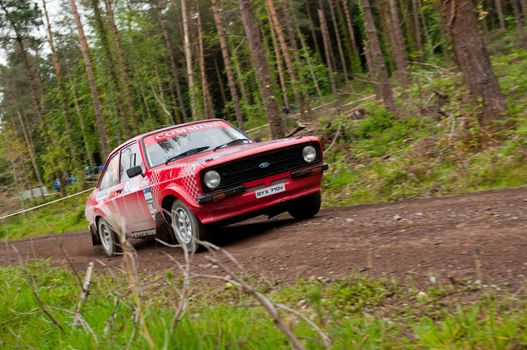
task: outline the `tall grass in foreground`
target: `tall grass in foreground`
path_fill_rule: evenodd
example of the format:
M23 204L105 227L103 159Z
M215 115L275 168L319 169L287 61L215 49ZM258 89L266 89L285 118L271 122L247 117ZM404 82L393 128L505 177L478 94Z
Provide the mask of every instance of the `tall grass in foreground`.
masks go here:
M248 295L243 293L234 284L191 281L184 312L171 336L171 331L183 281L170 269L159 275L141 276L141 309L145 329L139 326L136 302L127 275L95 269L89 296L80 310L86 325L74 326L74 314L79 302L81 276L77 276L65 269L52 267L48 262L34 262L22 267L0 267L0 285L4 286L0 299L0 348L77 349L287 349L291 347L287 337L276 327L268 313ZM243 280L274 301L298 310L327 335L334 349L367 348L426 348L525 349L527 345L527 302L524 289L508 292L482 290L472 286L434 286L427 290L421 290L409 283L402 284L387 280L350 276L332 281L320 279L303 280L287 287L277 287L270 283L258 282L255 276L246 276ZM310 349L326 348L319 334L303 320L288 312L280 311L281 318L294 333L304 347ZM55 318L60 327L51 320L44 310Z

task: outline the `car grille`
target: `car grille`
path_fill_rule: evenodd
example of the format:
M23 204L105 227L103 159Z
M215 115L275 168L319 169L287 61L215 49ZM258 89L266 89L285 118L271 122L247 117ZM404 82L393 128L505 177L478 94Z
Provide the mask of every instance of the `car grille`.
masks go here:
M308 165L303 159L302 150L305 146L310 145L314 146L318 152L317 160L308 164L315 164L321 160L321 151L318 143L310 142L267 152L240 159L202 170L200 177L204 192L210 192L239 185L246 182L295 169ZM203 179L204 173L209 170L215 170L221 175L222 181L219 187L213 190L208 189L204 184ZM269 163L269 167L264 168L259 167L263 163Z

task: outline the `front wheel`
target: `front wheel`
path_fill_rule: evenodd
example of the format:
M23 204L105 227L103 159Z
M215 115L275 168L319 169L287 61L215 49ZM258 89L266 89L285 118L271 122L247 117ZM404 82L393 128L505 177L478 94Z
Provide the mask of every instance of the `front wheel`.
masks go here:
M176 200L172 205L171 214L172 227L175 237L181 246L187 249L190 254L195 253L199 248L198 241L209 241L210 235L208 227L201 223L191 210L180 200Z
M98 230L101 243L102 247L107 256L111 257L115 255L116 253L121 252L121 248L120 244L119 237L111 227L104 219L100 219L98 223Z
M314 216L319 212L321 205L321 195L319 191L315 193L301 197L292 201L289 207L288 211L290 215L294 218L298 220L308 219Z

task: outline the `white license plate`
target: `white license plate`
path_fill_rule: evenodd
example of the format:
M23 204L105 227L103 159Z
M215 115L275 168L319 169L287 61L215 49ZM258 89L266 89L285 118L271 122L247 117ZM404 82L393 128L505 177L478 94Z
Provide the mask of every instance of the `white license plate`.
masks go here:
M279 184L260 189L255 191L256 193L256 198L261 198L285 191L286 190L285 185L286 184Z

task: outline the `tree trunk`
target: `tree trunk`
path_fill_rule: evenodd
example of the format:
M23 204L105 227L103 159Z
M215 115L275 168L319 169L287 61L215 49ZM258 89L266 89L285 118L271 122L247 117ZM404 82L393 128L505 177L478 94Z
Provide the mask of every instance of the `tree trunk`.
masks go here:
M420 15L420 0L412 0L412 10L414 22L415 36L418 53L421 60L425 59L424 58L424 48L421 34Z
M96 165L93 157L93 153L90 146L88 132L87 132L83 118L78 101L77 95L75 89L75 85L66 64L66 72L71 91L72 95L72 99L74 103L75 109L81 130L83 140L86 153L87 153L87 159L92 170Z
M174 89L177 100L174 101L179 110L180 115L183 122L188 122L188 116L186 111L178 73L177 70L177 63L172 47L162 10L163 10L163 0L158 0L157 5L157 15L160 27L168 54L169 58L170 71L172 76L173 81L170 85L172 94L174 95Z
M147 119L150 120L154 118L150 110L149 104L147 99L146 98L144 91L141 85L139 85L138 88L142 103L143 106L147 116ZM173 123L172 116L170 114L166 120L168 120L167 124ZM162 88L161 86L161 91L163 91ZM161 98L164 99L164 97Z
M222 100L223 106L226 106L228 103L226 92L224 85L222 74L218 60L217 55L214 55L214 59L213 59L216 77L218 85L218 89L219 89Z
M422 29L425 40L425 49L427 49L430 56L433 56L434 54L433 40L430 34L430 33L426 19L426 17L423 11L420 11L419 14L420 14L421 24Z
M503 7L502 0L495 0L495 7L497 16L498 16L500 28L500 31L505 31L506 29L505 21L504 20Z
M10 162L11 162L12 172L15 184L15 190L18 192L20 192L24 190L24 189L21 185L19 179L18 172L16 167L16 163L14 159L11 159ZM24 203L23 199L19 196L20 205L23 210L24 207Z
M311 10L310 4L310 0L306 0L308 1L305 1L305 9L308 16L309 22L309 27L313 44L314 45L316 54L321 58L322 56L315 29L315 24Z
M108 36L106 27L101 15L99 7L99 0L91 0L91 4L94 14L96 26L96 29L99 35L104 53L106 64L110 74L112 86L110 90L112 92L111 96L119 117L122 121L122 126L124 133L127 138L131 138L133 135L129 122L125 106L121 98L121 81L116 70L116 64L113 56L112 49L108 40Z
M267 115L271 130L272 138L278 138L285 136L283 123L275 96L274 97L273 86L269 72L268 62L265 57L260 35L257 27L250 0L238 0L242 19L250 49L251 60L256 72L258 86L265 106L267 110Z
M44 187L40 171L37 166L36 159L35 150L30 138L28 130L27 125L19 109L17 107L17 115L19 119L28 150L30 154L30 158L33 168L36 177L40 188ZM42 200L45 200L44 195L42 189L40 192Z
M334 68L332 63L331 52L331 43L328 30L326 19L322 9L318 9L318 13L322 34L324 49L326 59L326 63L329 69L329 76L332 92L335 96L337 93L337 88L334 73Z
M276 11L273 0L266 0L267 7L269 11L271 22L276 34L282 53L290 79L291 88L295 97L295 102L302 119L304 116L304 106L302 94L298 85L299 81L297 73L296 68L293 64L289 51L283 30Z
M305 41L305 39L298 23L298 20L295 16L293 20L294 22L296 31L300 41L301 47L304 53L304 57L306 61L310 75L311 79L313 83L318 96L320 98L322 97L322 93L313 66L311 54Z
M443 43L441 46L441 51L444 59L448 62L453 62L453 59L452 54L448 47L448 41L449 43L447 24L442 20L440 20L439 26L441 39ZM436 9L439 14L440 12L440 4L437 2L435 2L434 7L435 11Z
M378 82L376 80L376 76L377 76L373 62L372 57L369 46L369 44L367 41L364 43L364 47L363 49L365 57L368 70L368 73L375 95L378 100L382 100L382 94L380 90Z
M337 47L346 82L349 78L346 59L345 58L344 52L341 40L341 36L335 13L334 5L335 5L334 1L332 0L328 0L329 2L330 14L337 43Z
M506 110L506 105L505 100L500 91L497 80L494 74L485 45L484 40L478 28L478 23L471 0L440 0L441 10L443 19L448 25L448 31L450 39L457 62L462 72L464 80L472 97L476 101L482 101L484 110L481 119L483 127L493 127L492 123L496 120L502 119Z
M159 99L157 99L161 109L162 109L162 113L160 113L166 117L164 119L163 117L163 122L167 125L174 122L174 121L165 101L163 88L162 83L159 72L158 67L154 66L154 70L156 79L157 86L159 93Z
M283 60L282 58L281 51L278 45L278 41L276 37L276 33L272 25L270 29L273 48L275 55L276 67L277 69L281 90L283 101L283 105L290 111L290 103L288 95L288 91L283 64Z
M409 82L408 69L409 62L408 61L408 55L407 53L399 15L399 11L396 0L388 0L390 8L391 22L391 29L393 41L392 46L397 73L397 75L400 85L405 88L408 87Z
M81 52L84 62L85 69L91 94L96 122L98 135L101 147L101 152L104 159L108 156L110 151L107 142L105 121L103 117L101 107L98 89L96 83L95 77L90 57L89 56L89 49L80 17L77 8L75 0L70 0L73 14L75 20L80 42Z
M15 23L10 15L8 10L3 1L0 1L0 6L5 14L12 28L15 33L15 39L18 44L23 64L26 71L29 86L35 110L39 119L40 124L43 120L43 109L37 82L37 78L35 73L30 63L27 51L24 44L24 39L16 22Z
M72 150L73 159L79 159L80 156L77 145L73 136L73 129L72 118L69 106L69 102L62 72L62 66L56 51L52 29L47 9L46 0L42 0L42 3L44 11L44 17L47 25L48 43L50 47L52 59L61 98L61 104L64 111L64 119L68 141Z
M189 23L186 0L180 0L181 6L181 10L183 22L183 37L184 41L183 45L185 56L187 77L188 85L188 89L190 100L192 116L193 120L201 119L203 116L203 111L200 107L198 88L195 83L194 76L193 68L192 53L190 41L190 32Z
M388 72L385 64L377 34L371 7L369 0L361 0L364 11L364 19L366 35L368 39L375 79L373 80L378 84L381 95L382 93L382 98L387 109L393 113L397 112L396 111L391 84L389 80Z
M138 130L139 126L139 122L137 116L134 105L134 99L126 64L119 33L114 17L112 6L112 0L105 0L105 6L110 26L113 42L115 47L118 66L121 80L124 86L127 107L129 115L126 118L126 122L131 121L133 131L134 130Z
M521 18L521 14L518 2L518 0L511 0L512 6L514 13L515 18L515 22L521 47L524 49L527 49L527 40L525 32L525 30L523 22Z
M331 39L331 33L329 29L329 24L327 18L327 16L325 10L325 4L328 2L324 0L318 0L318 8L323 11L324 15L324 19L325 25L328 35L329 43L330 43L329 48L331 62L333 69L333 70L336 74L338 70L337 63L335 56L335 48L333 43ZM321 30L322 32L322 23L320 23ZM324 41L323 35L324 36L323 32L322 33L322 37ZM318 15L318 10L317 13ZM319 20L320 22L320 17Z
M246 104L251 104L252 100L251 98L252 96L249 92L247 86L246 88L246 84L243 73L241 69L241 64L240 60L241 60L239 53L235 50L231 50L233 53L232 57L233 61L233 66L236 72L236 76L237 78L242 100L244 100Z
M292 51L293 59L293 63L296 70L299 81L300 87L306 87L306 80L299 67L302 61L296 37L295 25L297 25L295 17L290 9L291 4L291 0L286 1L281 3L280 10L281 8L281 18L284 18L285 24L285 30L287 34L287 38L290 47ZM301 116L306 119L309 108L305 106L307 100L309 102L309 95L305 88L301 88L302 101L303 103L302 105ZM307 57L307 62L309 59Z
M234 73L233 69L227 40L226 40L223 22L218 4L218 0L211 0L211 4L221 50L230 93L236 117L237 124L240 129L243 129L244 125L243 116L241 111L240 102L236 85Z
M203 32L201 15L199 5L199 0L196 0L196 11L198 30L198 58L200 70L201 84L203 99L205 115L206 118L215 118L215 113L212 99L206 73L205 53L203 41Z
M353 23L350 10L348 4L348 0L342 0L342 4L346 20L347 26L349 32L349 36L351 41L353 53L358 57L360 52L357 43L354 30L353 27Z

